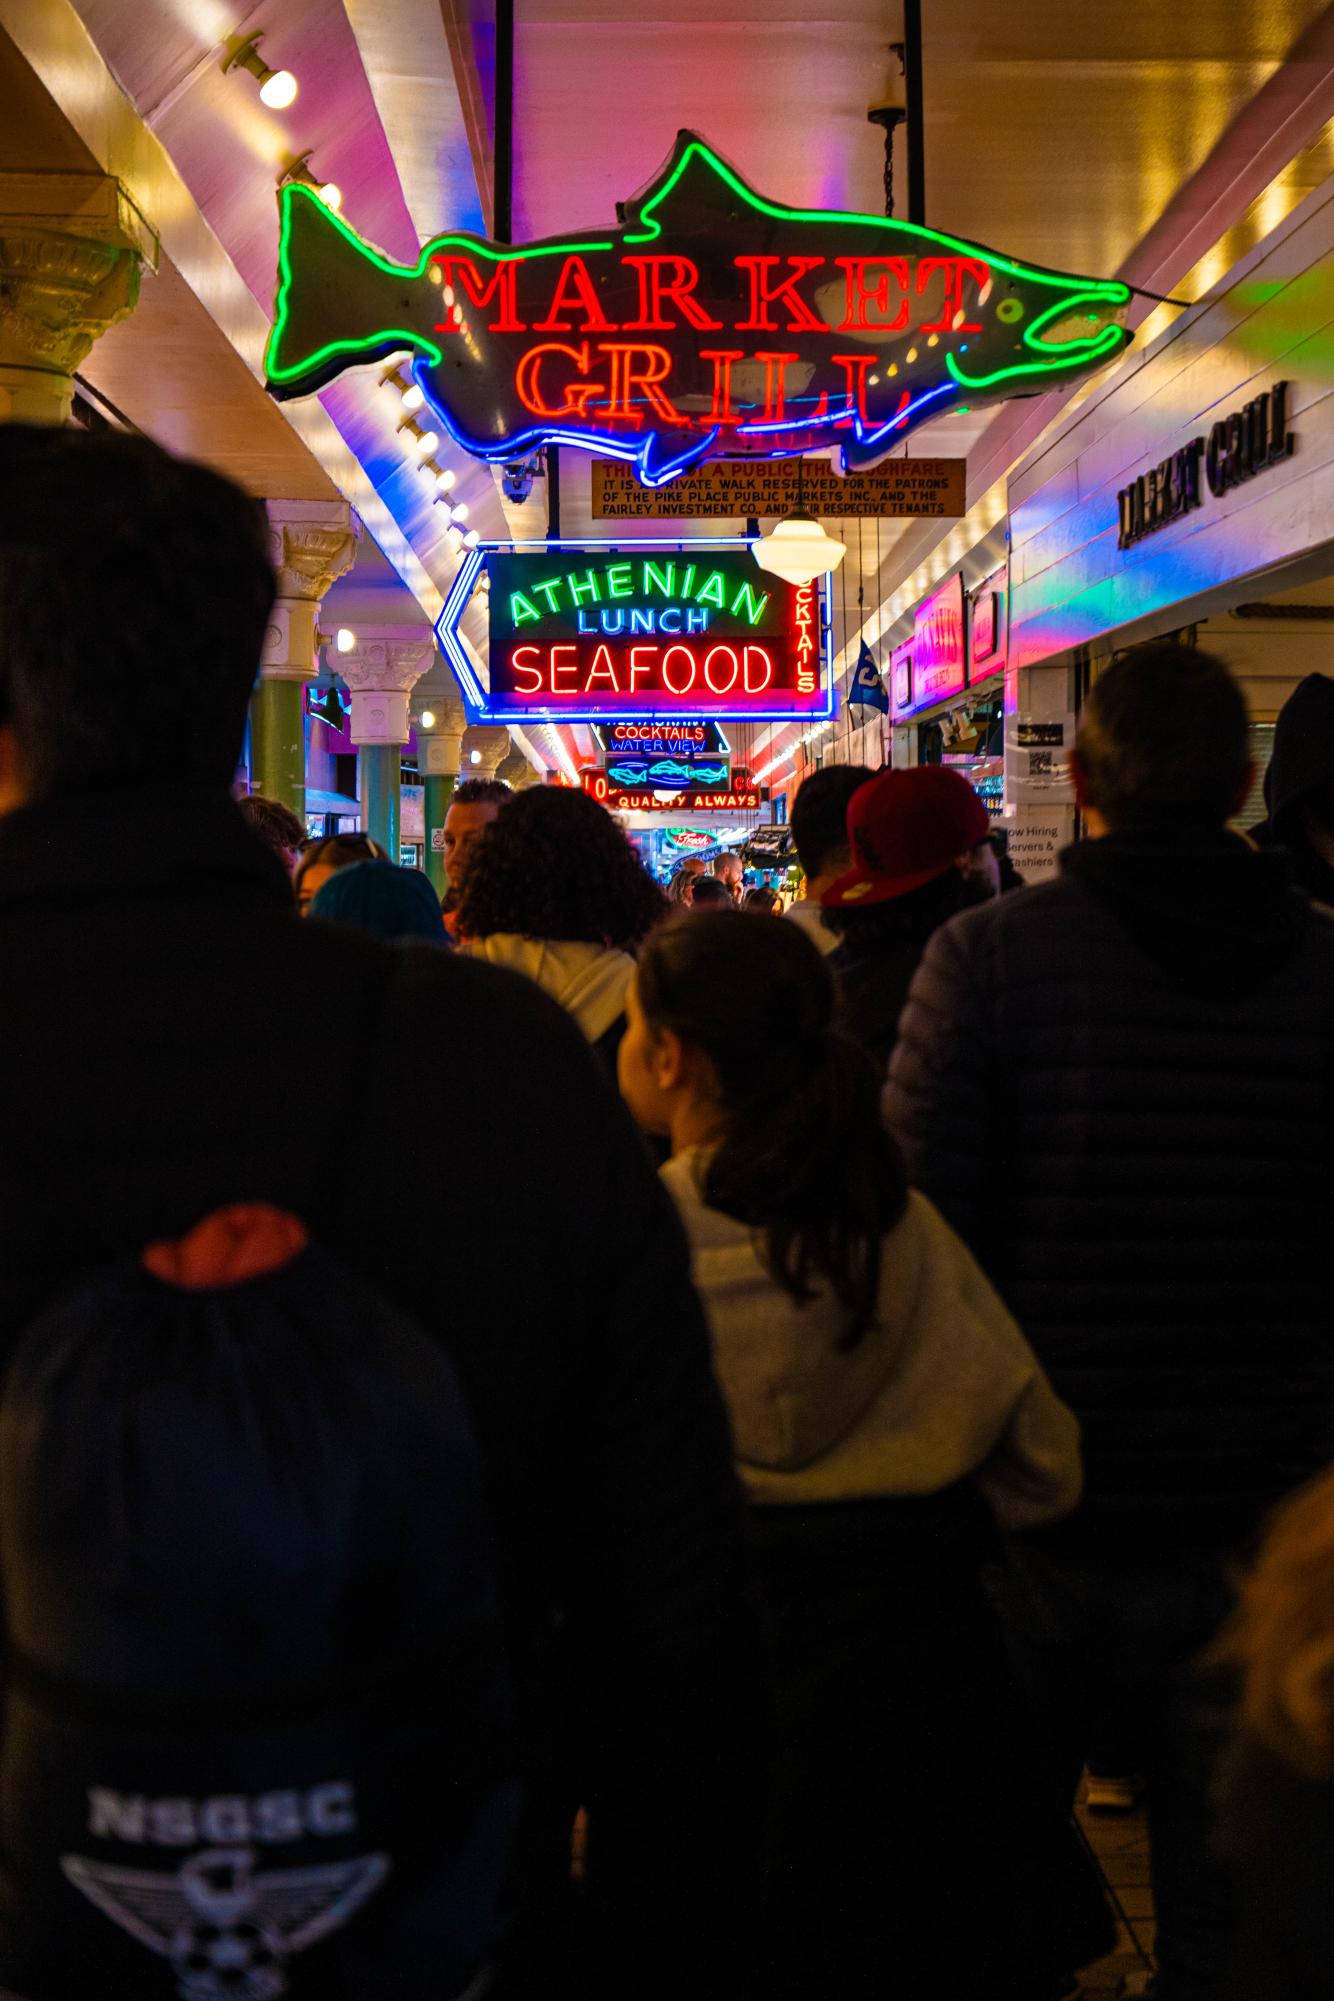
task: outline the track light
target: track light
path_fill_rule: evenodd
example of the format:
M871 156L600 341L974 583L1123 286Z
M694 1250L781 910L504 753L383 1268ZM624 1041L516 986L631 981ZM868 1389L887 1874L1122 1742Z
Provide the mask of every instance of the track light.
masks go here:
M447 467L438 471L436 478L437 487L441 495L447 495L454 487L458 477L453 469Z
M278 186L294 183L309 187L332 212L339 212L342 204L342 192L340 187L332 181L322 182L309 165L311 155L309 149L289 163L279 178Z
M403 407L410 413L414 414L421 409L425 400L424 393L419 385L412 383L403 391L402 398Z
M417 435L415 441L417 451L424 458L430 458L438 448L440 443L439 435L435 432L429 430Z
M452 506L452 518L455 522L464 523L468 520L470 511L468 503L460 501Z
M248 37L223 64L224 74L235 68L244 68L259 80L261 101L270 109L279 110L288 108L294 101L298 93L297 81L291 70L275 69L266 64L258 52L258 45L263 38L263 32L256 32Z

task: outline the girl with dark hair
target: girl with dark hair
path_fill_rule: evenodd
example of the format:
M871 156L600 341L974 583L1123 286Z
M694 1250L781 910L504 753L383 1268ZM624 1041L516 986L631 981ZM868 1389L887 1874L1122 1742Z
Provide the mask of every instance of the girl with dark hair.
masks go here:
M509 799L472 848L458 907L459 932L467 952L530 977L573 1016L588 1040L611 1065L625 1026L625 994L634 971L634 951L668 906L624 833L604 808L583 793L563 788L532 788Z
M780 914L780 897L769 885L759 885L746 890L742 899L742 909L757 914Z
M366 833L352 832L317 837L305 842L293 876L293 883L299 914L306 915L319 890L340 870L370 861L384 862L389 859L382 847Z
M704 912L675 918L647 940L631 990L619 1065L621 1090L640 1125L672 1143L664 1177L685 1222L750 1512L775 1649L782 1742L772 1815L771 1879L752 1991L770 2001L820 1994L858 2001L893 1990L923 2001L1042 1996L1060 1951L1042 1960L1063 1833L1023 1827L1017 1745L1001 1647L979 1578L998 1531L1046 1523L1073 1508L1080 1486L1077 1427L980 1269L927 1200L908 1189L899 1155L878 1116L876 1075L868 1055L834 1029L834 983L815 945L783 918Z

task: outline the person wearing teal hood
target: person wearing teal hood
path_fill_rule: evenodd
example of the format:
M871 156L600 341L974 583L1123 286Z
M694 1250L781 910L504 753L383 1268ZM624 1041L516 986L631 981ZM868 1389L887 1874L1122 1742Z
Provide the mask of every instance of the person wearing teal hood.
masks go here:
M1283 849L1291 879L1319 902L1334 906L1334 678L1314 671L1300 682L1278 714L1271 759L1263 785L1268 818L1251 832L1258 845Z
M385 940L421 939L446 947L448 943L439 902L429 879L420 871L399 867L385 859L358 863L337 871L317 893L310 906L311 917L357 927Z

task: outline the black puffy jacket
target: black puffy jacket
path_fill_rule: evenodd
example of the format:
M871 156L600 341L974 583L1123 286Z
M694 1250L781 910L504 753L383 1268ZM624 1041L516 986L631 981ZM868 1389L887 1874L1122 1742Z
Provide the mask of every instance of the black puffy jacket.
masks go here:
M1318 794L1324 800L1334 786L1334 678L1314 672L1300 682L1278 715L1271 759L1263 786L1268 818L1251 831L1261 846L1283 849L1291 878L1315 898L1334 905L1334 867L1312 846L1302 810Z
M1085 1430L1086 1500L1063 1534L1108 1544L1228 1546L1248 1532L1271 1501L1328 1461L1334 1441L1334 1315L1327 1269L1334 1173L1334 918L1285 884L1276 861L1226 834L1188 843L1113 837L1066 851L1060 879L962 916L934 935L912 987L887 1085L887 1109L919 1183L976 1250Z

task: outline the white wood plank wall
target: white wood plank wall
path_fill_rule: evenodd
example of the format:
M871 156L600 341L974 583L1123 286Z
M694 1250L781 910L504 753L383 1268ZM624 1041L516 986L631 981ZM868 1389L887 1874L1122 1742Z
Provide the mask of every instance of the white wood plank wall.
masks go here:
M1114 633L1123 644L1200 616L1221 582L1250 578L1334 543L1334 182L1317 190L1198 307L1182 315L1138 361L1133 353L1069 422L1011 477L1011 672ZM1280 379L1289 381L1289 428L1297 438L1293 457L1216 499L1207 489L1201 508L1119 552L1117 490Z

